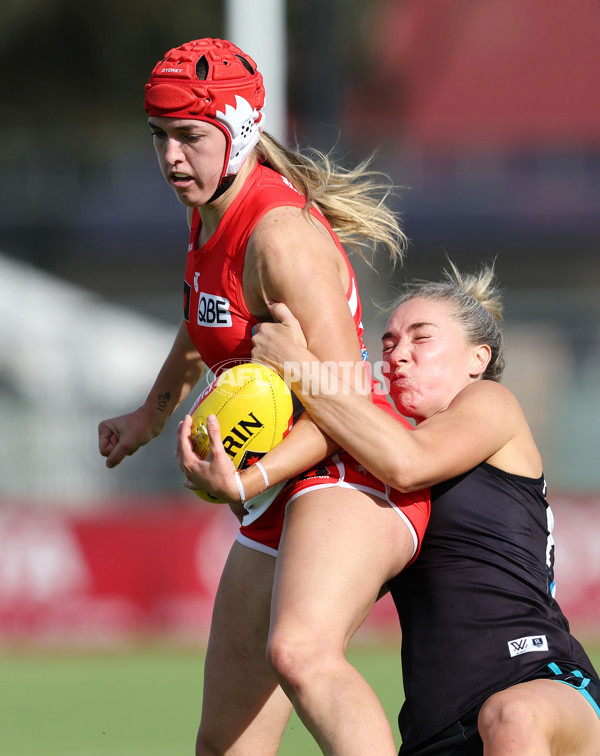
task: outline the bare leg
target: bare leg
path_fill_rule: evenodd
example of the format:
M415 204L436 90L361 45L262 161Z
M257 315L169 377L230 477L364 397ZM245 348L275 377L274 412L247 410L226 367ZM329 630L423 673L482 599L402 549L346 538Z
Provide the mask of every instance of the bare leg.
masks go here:
M353 490L332 488L305 494L288 506L283 538L277 562L268 653L269 659L282 686L294 704L295 709L325 754L349 756L395 756L397 751L389 722L375 693L359 673L344 657L348 643L375 603L383 583L399 572L412 556L413 542L407 526L394 510L381 500Z
M563 683L551 680L539 679L513 686L490 697L480 711L478 725L483 742L485 756L600 756L600 719L592 707L580 693Z
M291 704L279 686L266 660L266 648L275 558L248 548L236 542L232 548L223 572L215 602L205 666L202 716L196 746L196 756L251 756L276 754L291 711Z

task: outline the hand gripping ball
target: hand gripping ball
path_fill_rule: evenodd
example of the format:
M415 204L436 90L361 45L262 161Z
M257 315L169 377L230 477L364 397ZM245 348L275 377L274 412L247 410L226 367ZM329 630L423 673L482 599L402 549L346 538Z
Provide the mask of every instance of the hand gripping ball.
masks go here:
M205 458L211 449L206 427L207 416L215 414L219 422L224 447L237 469L243 469L253 464L279 443L289 433L293 420L293 405L291 392L281 377L272 369L257 363L245 363L233 367L220 374L199 396L190 411L192 418L191 442L195 451L201 458ZM196 491L197 495L210 502L220 501L208 492Z

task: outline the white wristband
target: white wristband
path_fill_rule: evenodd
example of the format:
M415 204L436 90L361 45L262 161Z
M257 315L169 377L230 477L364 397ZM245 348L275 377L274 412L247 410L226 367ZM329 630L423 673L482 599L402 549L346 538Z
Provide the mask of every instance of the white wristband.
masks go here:
M262 464L258 460L255 464L255 466L261 471L265 484L265 490L269 488L270 486L268 475Z
M246 496L244 486L239 472L236 471L234 476L238 489L240 495L241 503L244 504L246 503Z

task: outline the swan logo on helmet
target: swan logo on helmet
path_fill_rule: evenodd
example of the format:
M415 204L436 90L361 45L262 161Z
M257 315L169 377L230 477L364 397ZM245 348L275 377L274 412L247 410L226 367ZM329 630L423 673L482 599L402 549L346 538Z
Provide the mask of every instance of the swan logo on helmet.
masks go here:
M249 153L247 146L252 141L252 132L258 122L259 114L246 99L237 94L235 95L236 107L226 103L224 111L217 110L216 119L226 128L230 135L231 144L229 162L227 168L227 174L237 174Z

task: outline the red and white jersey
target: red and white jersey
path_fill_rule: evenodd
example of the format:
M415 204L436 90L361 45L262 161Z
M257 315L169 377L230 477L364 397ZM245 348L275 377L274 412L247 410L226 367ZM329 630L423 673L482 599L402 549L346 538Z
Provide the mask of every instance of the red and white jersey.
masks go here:
M191 339L206 365L216 374L236 363L250 360L252 328L258 321L248 310L243 294L242 280L247 244L252 232L261 218L270 210L277 207L305 207L305 199L283 176L258 163L226 212L216 230L204 246L197 247L201 220L198 210L193 211L184 287L184 316ZM260 550L275 554L283 523L284 506L270 506L286 483L282 482L246 503L247 514L243 521L245 542ZM347 266L350 280L346 297L354 322L363 360L369 359L363 340L362 311L355 274L344 250L327 220L316 207L309 211L329 232ZM385 397L385 392L377 391L378 384L372 380L373 402L400 419L399 415Z

